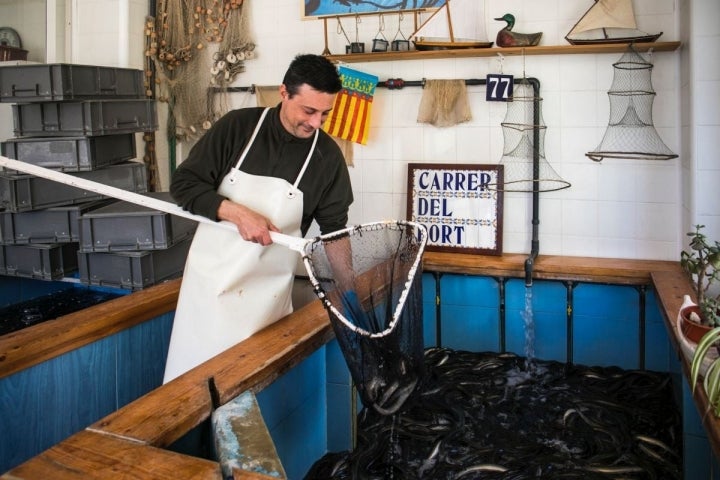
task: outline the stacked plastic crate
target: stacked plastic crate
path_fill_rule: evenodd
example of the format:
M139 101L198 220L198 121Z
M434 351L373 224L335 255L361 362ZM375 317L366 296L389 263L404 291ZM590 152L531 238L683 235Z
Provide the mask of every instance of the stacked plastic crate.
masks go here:
M138 290L165 280L181 275L197 223L194 221L123 201L117 201L112 204L83 213L80 217L79 273L81 281L86 284L111 286L133 290ZM171 201L170 193L164 192L146 194L166 201Z
M157 130L157 115L154 101L144 97L143 71L134 69L64 64L26 64L0 67L0 101L12 103L15 138L2 142L0 148L4 156L138 193L147 193L147 172L144 164L132 161L136 156L135 133ZM121 264L128 261L127 254L117 259L120 250L138 250L144 247L143 241L131 246L125 239L107 244L125 246L117 249L107 247L102 254L94 241L83 241L81 226L86 215L120 202L69 185L5 169L0 175L0 274L49 280L55 280L78 274L82 283L133 289L143 288L164 279L169 275L140 275L141 281L128 281ZM108 228L108 232L124 236L128 231L120 219ZM186 253L178 252L174 274L182 271ZM103 254L111 256L114 260L94 260ZM104 267L95 268L95 263L103 263Z

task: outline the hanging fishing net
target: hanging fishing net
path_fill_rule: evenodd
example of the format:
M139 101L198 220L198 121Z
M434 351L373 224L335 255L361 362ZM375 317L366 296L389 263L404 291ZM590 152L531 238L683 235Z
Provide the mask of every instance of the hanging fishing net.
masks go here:
M664 143L655 129L652 118L652 107L655 95L651 81L651 72L653 65L644 58L630 45L620 59L613 64L614 74L612 85L608 95L610 103L610 117L608 126L600 145L593 151L585 154L594 161L600 161L605 158L615 158L665 160L678 157Z
M503 155L500 162L504 167L504 180L502 185L490 185L489 189L508 192L540 192L560 190L569 187L570 183L562 179L547 161L544 152L544 140L546 128L542 117L541 98L537 96L531 84L525 79L520 79L515 82L512 99L507 102L506 116L501 124L504 138Z
M365 406L385 415L396 412L412 392L423 374L422 288L419 268L426 241L426 232L423 226L414 222L394 221L373 223L352 227L320 237L305 247L303 260L316 293L327 309L334 332L362 401Z
M242 0L157 0L156 17L148 17L145 24L146 44L146 76L154 69L155 85L146 84L149 89L157 90L157 100L168 104L169 112L167 133L169 138L182 140L197 139L229 108L225 97L228 86L245 67L244 60L253 58L255 45L250 38L247 10ZM218 87L220 98L215 98L215 90L211 86Z

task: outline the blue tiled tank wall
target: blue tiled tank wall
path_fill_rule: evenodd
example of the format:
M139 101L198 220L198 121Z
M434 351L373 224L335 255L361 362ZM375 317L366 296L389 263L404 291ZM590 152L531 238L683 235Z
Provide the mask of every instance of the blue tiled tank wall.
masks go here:
M0 380L0 474L23 462L160 385L162 378L173 317L172 312L159 317L11 375ZM66 288L74 288L69 283L0 277L3 298L8 291L21 293L12 301L31 299Z
M436 275L424 273L424 320L426 346L441 346L460 350L506 352L525 355L525 325L526 295L530 297L531 311L535 332L534 354L537 358L591 365L613 365L625 368L645 368L663 371L669 371L671 359L670 345L656 300L651 289L643 287L555 281L534 281L529 291L522 279L505 279L453 274ZM437 294L440 300L438 309L435 304Z

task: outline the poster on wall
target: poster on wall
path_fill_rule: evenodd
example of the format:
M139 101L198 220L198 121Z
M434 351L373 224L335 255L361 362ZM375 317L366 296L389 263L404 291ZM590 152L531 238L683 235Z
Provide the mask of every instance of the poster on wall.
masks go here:
M334 16L392 12L396 12L408 10L436 9L445 4L445 0L304 0L303 17L311 17Z
M502 192L488 187L502 184L503 165L453 164L431 164L409 163L408 170L407 219L424 225L428 232L428 242L425 250L461 253L498 255L502 254Z

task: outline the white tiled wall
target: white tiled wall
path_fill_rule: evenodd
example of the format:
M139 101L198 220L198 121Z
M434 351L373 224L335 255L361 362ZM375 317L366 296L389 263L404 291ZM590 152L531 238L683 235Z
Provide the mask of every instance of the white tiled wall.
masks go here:
M717 159L720 145L720 34L720 1L707 0L633 0L640 29L653 33L663 31L661 41L682 40L682 51L653 53L649 58L654 64L652 79L656 94L653 113L658 133L667 146L681 158L665 161L608 159L596 164L584 155L599 145L609 118L608 92L614 73L612 65L622 54L529 56L375 62L348 65L381 78L425 79L480 78L501 71L518 76L536 77L540 82L545 124L545 157L554 170L573 186L566 190L540 193L540 254L551 254L677 260L687 231L698 221L709 225L712 237L720 239L720 220L716 182L720 177ZM450 128L439 128L415 122L423 89L411 86L401 90L377 89L368 146L357 145L351 174L356 201L351 210L351 223L406 217L406 164L414 162L496 164L502 157L504 105L484 102L484 87L468 87L473 121ZM301 0L246 1L257 46L257 58L246 62L247 70L239 76L236 85L276 85L296 53L321 53L325 47L323 21L301 18ZM593 2L589 0L486 0L486 27L491 41L503 24L492 19L510 11L517 17L516 31L543 31L542 45L565 45L564 35ZM504 252L529 252L531 229L531 194L506 192L504 207ZM94 25L86 33L87 56L80 59L101 63L109 52L118 52L113 28L101 28L96 15L91 15ZM99 14L130 8L130 21L141 21L144 0L79 0ZM357 31L368 52L380 26L375 17L363 17ZM342 53L346 42L333 19L328 22L328 46L332 53ZM142 51L142 38L135 37L140 29L132 28L130 53L132 66L142 65L135 52ZM385 18L385 36L393 37L398 28L396 15ZM343 19L343 29L355 41L355 19ZM406 37L413 31L412 18L408 15L401 28ZM240 93L232 101L241 104Z
M720 95L720 8L720 2L713 0L679 0L678 19L682 33L681 41L689 47L682 52L680 70L681 112L681 126L680 131L682 155L682 202L680 206L681 224L686 227L696 224L706 225L706 233L711 240L720 239L720 197L717 186L720 181Z

